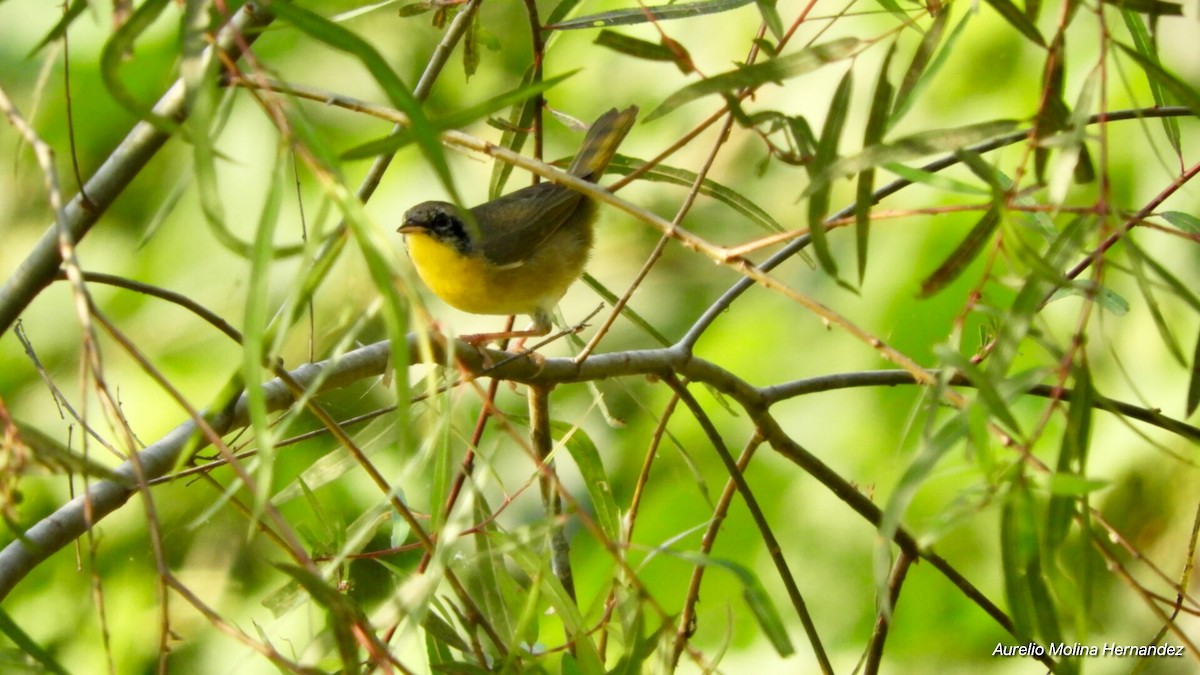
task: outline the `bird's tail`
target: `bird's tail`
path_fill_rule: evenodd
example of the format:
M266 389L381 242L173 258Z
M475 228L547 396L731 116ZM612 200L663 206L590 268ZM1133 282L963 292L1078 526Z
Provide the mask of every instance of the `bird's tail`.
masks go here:
M618 147L635 122L638 110L637 106L631 106L621 112L614 108L605 113L592 124L584 141L569 170L570 173L586 180L598 180L616 153Z

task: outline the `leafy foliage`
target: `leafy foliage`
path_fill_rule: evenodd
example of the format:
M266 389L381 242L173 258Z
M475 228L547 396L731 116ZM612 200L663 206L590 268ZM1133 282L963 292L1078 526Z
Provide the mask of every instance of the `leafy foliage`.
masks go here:
M274 1L231 10L222 3L50 4L0 2L0 92L13 170L0 178L7 242L0 299L0 496L8 534L0 558L0 627L7 666L56 672L506 672L740 672L768 661L787 671L965 670L995 663L996 645L1040 644L1036 668L1068 673L1106 668L1101 657L1055 652L1054 644L1176 645L1200 659L1186 621L1200 610L1189 588L1200 527L1196 470L1200 369L1196 124L1200 92L1173 55L1191 25L1177 2L881 2L878 9L738 0L590 8L576 0L348 5ZM504 194L523 172L563 180L546 161L575 151L586 120L633 104L645 111L592 197L601 205L591 272L563 301L564 331L524 350L476 349L452 336L496 324L431 302L391 233L407 206L433 198L469 205ZM41 77L28 78L19 53L45 62ZM60 549L77 542L84 572ZM48 623L44 608L81 607Z

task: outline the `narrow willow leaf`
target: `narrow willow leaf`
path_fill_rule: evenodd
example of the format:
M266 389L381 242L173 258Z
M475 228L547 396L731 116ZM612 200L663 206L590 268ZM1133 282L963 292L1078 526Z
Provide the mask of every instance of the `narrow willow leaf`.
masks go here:
M940 173L932 173L897 163L890 162L882 164L882 168L908 181L946 192L978 196L984 196L993 194L990 189L948 177Z
M1049 301L1056 301L1066 297L1079 296L1093 300L1099 306L1117 316L1123 316L1128 313L1130 306L1129 302L1113 290L1092 280L1076 280L1069 285L1058 288L1051 296Z
M1164 16L1183 16L1182 4L1160 0L1102 0L1102 2L1118 7L1123 10L1149 15L1153 18Z
M520 153L532 127L534 118L540 110L542 100L536 96L525 100L522 104L513 106L510 111L506 126L503 130L498 145L516 153ZM502 194L514 168L512 164L497 159L493 164L493 168L489 184L488 199L496 199ZM525 70L520 87L529 86L540 71L536 64L532 64Z
M852 91L853 69L846 72L834 93L816 150L816 154L809 168L810 175L820 176L830 164L836 162L840 139L849 110L849 102ZM814 250L822 268L832 277L837 278L837 266L830 250L826 235L824 220L828 212L831 187L827 180L823 185L808 195L808 221Z
M432 2L419 2L403 5L398 10L398 15L403 18L418 15L433 10L435 6Z
M384 91L391 103L408 117L411 131L429 163L454 201L459 200L437 132L432 129L419 102L397 74L391 68L375 48L351 31L310 11L291 3L272 3L271 8L277 17L286 21L298 29L326 45L353 55L363 64L376 82Z
M674 62L677 54L665 44L655 43L625 35L611 30L606 29L601 31L593 43L632 57L645 60Z
M1063 542L1076 514L1076 506L1086 494L1088 487L1078 482L1083 481L1090 438L1094 397L1089 370L1085 363L1075 367L1074 386L1067 410L1067 423L1062 436L1055 472L1051 481L1051 497L1047 510L1046 549L1053 553Z
M1142 18L1135 11L1125 9L1121 13L1125 24L1130 33L1135 50L1148 59L1158 63L1158 58L1154 48L1154 42L1148 31ZM1181 136L1178 119L1171 117L1162 117L1161 122L1168 139L1176 154L1181 154ZM1156 106L1161 107L1168 104L1162 92L1162 88L1154 78L1147 75L1148 84Z
M89 5L88 0L72 0L60 19L50 31L32 48L25 58L31 57L47 45L61 38L66 32L75 19L87 9Z
M701 182L699 189L700 194L711 197L725 204L750 219L753 223L770 232L782 232L784 228L777 220L751 200L729 187L707 178ZM696 174L688 170L660 164L642 174L639 179L689 187L695 183ZM644 162L617 154L607 172L619 175L626 175L644 166Z
M1045 644L1063 644L1063 638L1055 598L1049 587L1041 564L1042 556L1039 554L1035 561L1030 564L1027 573L1028 584L1031 600L1038 626L1038 632ZM1070 658L1062 658L1055 670L1066 675L1073 675L1078 672Z
M1130 268L1143 298L1143 304L1149 311L1163 343L1171 355L1181 367L1186 367L1187 360L1179 343L1176 339L1159 301L1153 284L1147 275L1145 263L1143 259L1144 252L1140 249L1135 247L1129 247Z
M436 134L448 130L461 128L500 110L529 100L575 74L576 70L533 84L521 86L514 90L506 92L470 107L440 118L429 120L429 130ZM413 142L415 138L411 127L406 127L384 138L366 142L342 153L341 158L346 160L361 159L395 152Z
M278 563L274 566L300 584L317 605L325 608L328 612L326 625L331 633L346 672L357 672L358 654L355 626L367 624L366 616L347 598L332 588L324 579L306 569L295 565Z
M153 112L151 105L139 101L125 86L120 80L119 71L122 63L133 50L136 39L151 26L168 4L168 0L148 0L137 8L125 23L115 30L103 48L100 60L101 78L113 99L133 115L165 131L171 131L177 127L176 123Z
M1015 635L1021 641L1028 641L1034 638L1037 621L1029 587L1028 574L1029 565L1037 558L1037 545L1036 526L1033 521L1031 497L1022 481L1014 481L1004 502L1001 514L1001 559L1006 597Z
M569 30L595 28L617 25L629 25L686 18L729 11L750 4L757 0L704 0L700 2L683 3L618 10L585 16L565 21L549 21L544 30Z
M1200 406L1200 332L1198 332L1196 344L1192 359L1191 371L1186 401L1186 415L1191 416Z
M893 127L903 117L917 97L937 74L952 52L957 41L964 31L968 21L974 16L973 12L966 13L951 32L935 56L930 56L937 47L949 18L950 5L946 4L935 16L933 23L927 32L899 86L889 121L889 126Z
M888 72L898 42L893 42L881 66L864 132L863 148L880 144L887 129L888 115L894 93L894 89L888 78ZM860 286L865 275L868 253L870 226L870 210L873 205L872 196L874 189L875 175L874 166L861 172L858 178L855 205L855 217L856 253Z
M1047 47L1044 39L1030 18L1009 0L986 0L1002 17L1021 33L1037 45L1043 47Z
M527 546L519 545L508 551L511 559L532 579L540 583L540 589L547 599L561 622L568 638L574 644L574 654L583 673L603 673L604 669L595 644L588 632L589 628L580 613L578 606L551 571L547 569L549 562L534 555Z
M1190 214L1176 211L1167 211L1158 215L1177 228L1192 234L1200 234L1200 218Z
M929 130L863 149L860 153L845 157L828 166L826 171L814 178L814 184L809 186L808 190L813 190L828 182L888 163L896 163L936 154L955 151L1011 131L1018 125L1015 120L999 120L946 129Z
M606 473L597 448L583 429L565 422L551 421L551 427L555 436L563 440L582 477L592 505L597 523L607 538L612 541L619 541L621 537L621 525L619 511L611 490L611 483Z
M996 382L955 348L945 345L939 345L934 347L934 353L943 363L959 372L969 380L979 394L977 402L985 408L990 416L1004 426L1009 433L1018 438L1023 436L1018 422L1011 410L1008 401L996 386Z
M1200 93L1195 89L1176 76L1168 72L1154 59L1148 57L1135 49L1118 42L1117 45L1142 68L1148 78L1158 82L1165 90L1169 92L1182 104L1187 107L1196 115L1200 115Z
M6 636L20 651L23 657L15 657L21 665L20 671L29 668L28 672L42 672L53 673L57 675L67 675L68 671L56 661L55 657L22 629L19 623L15 621L4 609L0 607L0 633ZM39 666L36 670L31 668L32 664L28 660L35 662Z
M463 38L462 60L465 78L468 82L477 70L481 59L479 47L480 12L473 12Z
M16 433L12 438L13 442L24 446L32 455L36 462L56 473L80 474L100 479L110 480L122 485L133 486L130 480L115 473L111 469L81 453L74 451L51 436L23 422L14 421L10 429Z
M767 83L778 83L816 70L825 65L853 56L859 49L862 43L856 38L841 38L791 54L748 66L743 66L688 85L672 94L645 118L646 122L659 118L687 103L707 95L729 93L743 88L760 86Z
M795 651L781 617L760 581L753 571L731 560L709 556L691 551L677 550L663 551L697 566L718 567L731 572L740 582L742 589L742 596L765 635L772 644L780 656L789 656Z
M756 0L756 4L762 17L763 22L768 28L776 40L782 40L784 36L784 31L783 24L776 6L776 0Z
M921 283L920 297L928 297L939 292L961 275L969 264L978 256L1000 222L1000 211L994 206L983 215L960 244L942 264Z

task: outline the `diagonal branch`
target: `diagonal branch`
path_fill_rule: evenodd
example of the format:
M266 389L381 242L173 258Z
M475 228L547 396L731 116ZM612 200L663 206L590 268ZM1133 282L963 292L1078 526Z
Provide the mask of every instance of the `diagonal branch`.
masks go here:
M124 189L173 134L143 119L138 122L91 177L80 192L65 206L63 222L72 243L82 239ZM58 227L51 225L15 271L0 288L0 335L7 331L36 296L55 279L62 261ZM273 19L273 14L253 3L247 3L216 36L216 48L235 60ZM154 115L179 122L187 116L187 94L184 82L181 78L172 85L153 108ZM210 48L208 54L211 59L214 51Z

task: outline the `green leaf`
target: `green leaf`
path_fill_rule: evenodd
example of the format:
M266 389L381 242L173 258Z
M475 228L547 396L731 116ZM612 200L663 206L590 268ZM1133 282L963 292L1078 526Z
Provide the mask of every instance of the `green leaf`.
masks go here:
M1074 280L1071 284L1057 288L1050 297L1049 302L1055 301L1072 296L1079 296L1087 298L1095 302L1101 307L1117 316L1123 316L1128 313L1130 306L1128 301L1114 291L1090 279Z
M359 60L386 94L391 103L408 117L410 130L434 171L454 201L459 201L438 135L427 120L419 102L401 79L374 48L351 31L310 11L289 2L272 2L269 6L278 18L285 20L298 29L330 47L349 53Z
M1012 412L1007 398L1001 393L992 377L984 372L956 349L943 344L935 346L934 353L943 363L961 373L967 378L979 393L979 401L987 411L990 417L1001 423L1012 436L1019 438L1023 436L1019 423Z
M625 55L645 60L675 62L676 54L667 44L650 42L605 29L601 31L593 43L608 48Z
M619 541L621 537L620 511L612 494L611 482L605 470L597 448L582 428L565 422L551 421L551 428L556 436L563 440L580 473L589 496L597 523L606 537L612 541Z
M784 230L781 224L752 200L730 188L706 177L701 183L699 189L700 194L711 197L723 203L749 219L753 223L770 232L777 233ZM691 171L663 164L659 164L640 175L639 179L689 187L695 183L696 173ZM614 158L607 171L619 175L627 175L644 166L644 162L618 155Z
M1191 234L1200 234L1200 219L1191 214L1175 211L1168 211L1157 214L1162 218L1179 229Z
M902 164L889 162L882 165L885 169L910 182L924 185L928 187L952 193L964 194L974 196L984 196L993 194L990 189L955 179L942 174L929 172Z
M1103 2L1131 12L1146 14L1154 18L1161 16L1183 16L1182 4L1160 0L1101 0Z
M63 675L67 675L68 671L61 666L50 652L42 647L20 627L4 609L0 607L0 632L4 635L25 655L37 663L40 667L37 671L31 670L27 672L48 672Z
M826 167L836 162L840 138L849 110L853 69L849 69L843 77L832 98L813 160L809 167L810 176L818 176L825 173ZM827 239L824 220L828 212L831 188L827 181L816 190L808 189L808 221L813 247L821 267L832 277L837 278L837 266L830 249Z
M1128 46L1118 42L1117 45L1132 59L1137 63L1151 80L1155 81L1174 96L1180 103L1187 107L1195 114L1200 116L1200 93L1194 88L1184 82L1176 76L1166 71L1155 59L1151 58Z
M612 11L580 17L566 21L549 22L543 30L569 30L595 28L618 25L629 25L672 20L725 12L750 4L757 0L705 0L700 2L670 4L653 7L640 7Z
M764 634L780 656L789 656L795 651L781 617L757 576L749 569L740 564L730 560L709 556L691 551L658 549L662 553L677 557L697 566L718 567L731 572L739 581L742 587L742 596Z
M1037 45L1046 48L1046 43L1037 28L1028 16L1009 0L986 0L1000 15L1021 33Z
M1196 344L1193 355L1188 389L1186 403L1186 415L1191 416L1200 406L1200 333L1198 333Z
M578 72L575 70L534 84L524 85L486 100L478 104L437 119L429 120L428 128L432 133L439 134L447 130L462 128L499 110L524 102L549 89ZM362 159L395 152L415 141L413 128L406 127L386 137L358 145L342 153L341 158L347 160Z
M687 103L707 95L728 93L744 88L752 88L768 83L777 83L812 72L825 65L853 56L862 44L857 38L841 38L791 54L748 66L743 66L688 85L671 95L645 118L646 122L659 118Z
M935 57L931 56L940 41L950 14L950 5L946 4L934 17L934 21L926 33L913 58L898 89L889 121L889 127L893 127L904 115L916 99L918 94L925 89L945 63L955 44L963 32L969 19L974 16L973 12L966 13L947 38L941 49Z
M513 106L509 114L507 126L503 128L499 146L516 153L521 151L533 125L534 117L541 111L541 99L537 97L529 97L522 104ZM502 195L506 184L514 168L512 164L497 159L494 163L489 185L489 199L495 199ZM532 64L525 70L520 87L530 86L541 71L537 64Z
M776 40L782 40L784 36L784 30L782 22L776 6L776 0L755 0L762 18L763 22L769 29Z
M1121 13L1126 26L1130 33L1135 50L1144 57L1156 63L1160 63L1154 48L1154 41L1146 27L1143 18L1139 16L1132 10L1123 9ZM1181 154L1181 136L1178 119L1173 117L1164 117L1160 119L1169 142L1177 154ZM1147 81L1156 106L1161 107L1168 105L1163 95L1162 88L1154 78L1147 75Z
M1080 364L1075 369L1074 386L1067 410L1067 423L1062 436L1057 463L1050 485L1052 496L1047 510L1046 549L1052 552L1062 544L1071 525L1079 499L1095 488L1096 481L1087 481L1084 477L1090 438L1094 397L1090 374L1086 364Z
M55 25L35 46L27 55L26 58L31 57L47 45L62 38L75 19L87 9L89 5L88 0L72 0L60 19Z
M924 131L863 149L860 153L842 158L828 166L827 170L815 178L807 190L812 191L833 180L859 173L870 168L890 163L897 163L931 155L955 151L1009 132L1016 128L1017 122L1013 120L997 120L952 128Z
M888 79L888 72L898 42L893 41L880 69L864 133L863 147L869 147L880 144L887 129L888 114L894 92L894 88ZM868 253L870 225L870 212L873 205L872 198L874 190L875 172L873 167L860 172L858 179L855 206L856 250L860 285L865 275Z
M1000 211L993 206L984 214L954 251L942 263L937 269L922 281L921 286L920 297L929 297L939 292L960 276L971 262L978 256L1000 222Z
M1022 480L1016 480L1011 486L1001 512L1001 560L1006 596L1015 634L1020 642L1034 639L1037 621L1028 581L1029 569L1038 559L1038 546L1035 521L1033 517L1032 498Z

